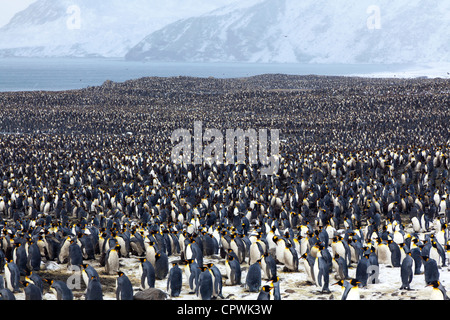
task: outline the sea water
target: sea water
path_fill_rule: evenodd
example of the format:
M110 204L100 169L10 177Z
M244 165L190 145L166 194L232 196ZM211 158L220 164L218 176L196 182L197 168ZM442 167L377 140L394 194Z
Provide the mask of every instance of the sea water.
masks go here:
M44 90L53 91L77 89L100 85L106 81L122 82L128 80L154 76L161 77L184 76L226 78L247 77L256 75L277 73L295 75L319 75L342 76L361 74L367 74L379 72L394 72L406 67L402 65L387 65L365 64L361 65L337 64L280 64L258 63L195 63L173 62L138 62L119 59L83 58L0 58L0 91L31 91Z

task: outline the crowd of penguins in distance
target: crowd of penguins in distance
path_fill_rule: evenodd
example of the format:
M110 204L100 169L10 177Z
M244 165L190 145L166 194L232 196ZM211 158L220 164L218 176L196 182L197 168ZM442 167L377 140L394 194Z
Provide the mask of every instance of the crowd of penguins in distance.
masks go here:
M266 75L240 79L148 78L63 92L17 92L0 94L0 296L2 300L16 299L43 300L50 291L57 300L102 300L109 289L117 300L146 299L174 299L187 292L199 299L227 299L227 288L242 286L258 300L282 300L283 274L306 273L310 288L327 295L333 285L341 287L340 299L360 299L360 289L381 280L380 265L399 269L402 290L409 290L413 278L422 274L426 286L433 287L430 299L448 299L444 284L440 280L441 273L447 272L449 243L448 226L450 215L450 156L448 122L450 99L449 82L441 79L373 79L305 76ZM170 132L179 128L193 128L193 120L201 120L209 128L279 128L281 140L278 172L273 175L260 175L260 166L237 163L174 164L171 160ZM138 261L139 277L129 277L122 267L126 260ZM83 279L84 290L75 292L67 279L76 273ZM155 288L155 282L164 282L164 290ZM354 277L349 277L349 269L355 270ZM104 282L112 277L113 285Z

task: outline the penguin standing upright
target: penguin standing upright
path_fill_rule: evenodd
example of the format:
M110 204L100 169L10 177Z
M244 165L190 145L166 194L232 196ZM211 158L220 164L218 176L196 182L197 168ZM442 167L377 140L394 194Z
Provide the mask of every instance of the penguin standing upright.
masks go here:
M281 300L280 282L280 278L278 276L274 276L270 281L270 286L273 287L273 300Z
M228 254L225 262L227 278L228 278L228 283L231 285L240 285L241 283L241 268L239 263L236 258L232 255Z
M273 289L274 288L269 285L264 285L261 289L261 290L257 297L257 300L273 300L272 291Z
M92 277L94 277L99 280L99 276L95 268L90 265L86 264L82 264L81 267L81 272L83 280L83 281L85 284L87 288Z
M401 255L400 248L398 244L395 241L391 240L387 240L389 249L391 252L391 265L394 267L400 267Z
M433 289L430 295L430 300L450 300L450 296L449 298L447 294L445 288L439 280L436 280L427 285L428 286L432 286Z
M330 293L329 286L329 267L328 263L323 257L319 256L314 259L315 260L313 268L314 277L316 285L321 288L321 292L324 293Z
M250 265L247 272L246 279L246 286L248 291L251 292L259 292L261 287L262 278L261 277L261 268L258 262L253 263L255 264Z
M411 256L411 252L408 252L402 262L400 272L402 284L400 288L402 290L411 290L410 285L412 281L415 267L414 266L414 260Z
M38 271L40 270L41 260L41 256L39 248L37 244L33 241L29 241L28 251L27 258L27 266L28 270L34 271Z
M92 276L89 282L85 295L85 299L88 300L103 300L103 296L102 287L100 282L99 279L94 276Z
M349 278L348 273L348 267L346 262L345 259L338 254L336 253L332 260L333 269L336 271L335 278L338 280L345 280Z
M76 270L79 266L83 264L83 256L82 251L80 247L76 241L72 240L71 240L69 248L69 252L68 269L71 270Z
M207 266L212 275L213 279L213 293L212 298L214 299L218 297L223 298L222 291L222 285L223 287L222 279L222 275L218 267L216 266L212 263L208 263Z
M436 260L432 259L427 256L421 256L424 261L424 277L426 284L430 284L435 281L438 281L440 276L437 263Z
M285 246L284 252L284 256L283 260L285 265L285 270L292 272L297 272L298 270L298 256L297 252L294 247L290 242L287 242Z
M32 283L38 287L41 291L42 294L44 290L43 280L37 273L33 273L32 271L30 271L25 278L25 280Z
M12 292L14 293L16 292L20 292L20 273L19 269L15 263L11 260L10 262L5 263L5 273L4 275L6 287L8 289Z
M156 253L155 258L155 263L154 267L155 271L155 278L159 280L161 280L165 279L168 274L169 270L169 266L168 257L166 253L162 251L160 251Z
M117 272L118 276L116 280L116 299L119 300L133 300L133 288L131 282L127 276L121 271Z
M303 260L304 264L304 268L307 275L307 281L313 284L315 284L316 283L314 270L315 258L308 254L309 253L304 253L301 257Z
M182 287L182 271L178 265L177 263L172 263L172 267L170 270L169 275L167 281L167 290L170 296L174 297L178 297L180 295Z
M213 292L213 283L212 276L207 267L200 267L201 272L199 277L198 284L196 288L196 295L201 297L200 298L203 300L211 300Z
M43 279L50 285L50 289L55 295L57 300L73 300L73 293L71 289L69 288L65 282L59 280Z
M369 272L368 274L370 264L369 259L369 254L365 253L359 260L357 265L355 278L360 284L363 287L367 286L368 276L369 278Z
M141 258L139 259L140 263L139 268L141 277L139 278L141 279L140 284L140 288L143 290L150 288L154 288L155 287L155 283L156 277L154 266L145 258Z
M40 289L35 285L32 283L27 281L23 281L22 284L24 287L25 296L25 300L42 300L42 293Z
M13 253L13 260L19 269L20 275L25 276L27 272L28 268L27 267L28 259L25 247L21 242L17 242L16 244L15 242L15 247Z
M341 300L360 300L359 286L359 282L355 279L351 279L350 282L346 280L340 280L336 283L334 284L339 285L340 285L342 289L342 293Z
M105 272L110 275L115 274L119 271L120 266L119 261L120 249L120 245L116 245L108 250L105 255Z
M264 276L264 279L269 280L277 276L277 268L275 259L267 252L262 255L262 256L260 260L257 261L260 263Z
M418 240L416 238L412 240L411 245L411 250L410 248L411 256L414 261L414 275L418 275L421 274L422 264L423 266L423 261L420 248L417 245Z

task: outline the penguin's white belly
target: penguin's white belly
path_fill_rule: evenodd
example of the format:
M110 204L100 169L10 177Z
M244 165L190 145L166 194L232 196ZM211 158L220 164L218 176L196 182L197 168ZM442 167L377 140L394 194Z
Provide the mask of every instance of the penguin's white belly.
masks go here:
M389 249L386 245L383 245L379 246L377 251L378 261L379 263L384 264L390 265L392 264L391 257L391 253Z
M355 287L353 287L348 293L346 300L360 300L359 288Z

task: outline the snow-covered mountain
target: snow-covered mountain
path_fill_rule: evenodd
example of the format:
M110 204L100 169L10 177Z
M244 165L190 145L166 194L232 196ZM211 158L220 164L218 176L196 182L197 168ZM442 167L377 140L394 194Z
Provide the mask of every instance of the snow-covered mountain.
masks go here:
M429 1L415 0L248 0L201 15L177 21L161 29L151 33L128 52L126 58L132 60L201 61L289 62L320 63L409 63L450 62L450 0Z
M37 0L26 9L16 14L9 23L0 29L0 56L24 56L53 57L70 56L83 57L88 56L121 57L147 35L177 20L202 14L237 0L163 0L49 0Z

